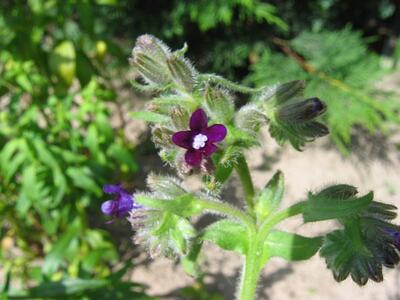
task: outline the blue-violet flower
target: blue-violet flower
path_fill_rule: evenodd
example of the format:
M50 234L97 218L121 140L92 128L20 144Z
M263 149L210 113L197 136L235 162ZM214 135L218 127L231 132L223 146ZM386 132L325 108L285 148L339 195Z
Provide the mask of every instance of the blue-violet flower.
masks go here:
M101 210L104 214L121 218L126 216L132 210L136 208L140 208L141 206L135 202L133 196L128 193L120 184L116 185L110 185L112 184L103 186L103 191L108 194L115 194L116 196L114 200L109 200L102 203Z
M209 156L217 150L217 146L213 144L222 141L225 137L227 133L227 130L225 126L221 124L215 124L209 127L206 113L201 109L197 109L191 116L189 124L190 131L180 131L173 134L172 139L173 143L187 150L185 154L185 160L188 165L195 166L199 166L203 158Z

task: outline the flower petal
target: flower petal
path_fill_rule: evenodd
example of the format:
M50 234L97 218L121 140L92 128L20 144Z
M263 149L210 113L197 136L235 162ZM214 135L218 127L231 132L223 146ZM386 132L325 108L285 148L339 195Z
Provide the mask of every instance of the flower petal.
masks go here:
M199 166L201 162L203 156L201 151L197 150L188 150L185 154L185 159L186 163L192 166Z
M128 214L133 208L133 198L130 194L126 193L122 193L118 201L118 210L117 215L118 217L122 217Z
M180 131L173 134L172 138L172 142L177 145L181 147L186 149L190 149L192 148L193 132L191 131Z
M189 125L191 130L201 130L207 128L208 120L207 121L207 116L203 109L199 108L201 109L197 109L191 116Z
M107 215L111 215L115 213L115 209L117 204L117 202L113 200L109 200L102 203L101 208L102 213L106 214Z
M202 149L203 153L205 156L209 156L217 150L217 148L214 144L210 143L206 143L208 144Z
M225 126L221 124L215 124L211 126L202 131L202 133L206 135L208 139L208 142L218 142L222 141L225 137L227 133L227 130Z
M109 184L103 186L103 190L105 193L112 194L117 194L124 190L123 189L121 185L122 184L115 184L117 185Z

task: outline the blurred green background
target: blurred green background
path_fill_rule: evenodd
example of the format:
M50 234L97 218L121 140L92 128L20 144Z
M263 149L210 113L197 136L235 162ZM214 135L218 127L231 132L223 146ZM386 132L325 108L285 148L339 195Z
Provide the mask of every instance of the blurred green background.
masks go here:
M134 77L127 62L136 37L144 33L154 34L175 49L185 42L189 45L189 56L201 72L214 72L236 81L243 81L253 87L296 79L306 79L309 83L306 96L317 95L328 104L329 109L325 120L330 128L332 142L344 156L350 153L353 135L389 134L400 124L400 102L393 92L377 88L375 83L397 69L400 56L400 2L395 0L335 0L283 1L231 0L166 1L162 0L137 1L119 0L2 0L0 4L0 241L0 299L62 298L67 299L146 299L145 287L125 280L124 274L132 268L132 255L126 255L127 249L134 248L130 243L129 230L123 230L112 237L99 209L101 202L105 200L101 190L102 185L109 182L130 182L144 167L139 165L135 152L139 146L127 138L124 119L128 114L121 102L123 92L131 89L129 81ZM211 299L209 295L191 288L185 291L187 299ZM129 228L128 224L113 225Z

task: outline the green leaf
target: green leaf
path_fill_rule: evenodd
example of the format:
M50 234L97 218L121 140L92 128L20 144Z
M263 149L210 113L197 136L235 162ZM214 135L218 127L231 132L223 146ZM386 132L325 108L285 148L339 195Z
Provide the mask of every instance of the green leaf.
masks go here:
M200 213L202 210L202 205L198 204L193 194L187 193L172 199L158 199L151 195L145 194L135 194L135 198L136 202L146 207L163 211L166 211L175 214L179 216L191 216Z
M130 151L127 149L122 145L115 143L113 143L107 150L107 155L113 157L116 161L120 163L121 167L121 171L128 173L132 173L138 171L138 166L134 158L135 157L133 151Z
M202 243L197 241L196 241L192 244L190 252L189 253L181 258L181 263L184 270L187 274L194 277L198 277L200 273L199 259L200 251L201 253Z
M166 122L170 119L167 116L160 114L152 112L145 111L141 111L139 112L132 112L131 115L134 119L142 120L153 123L161 123Z
M249 241L248 240L248 236L246 228L241 224L231 220L225 219L216 222L212 224L205 228L200 237L202 240L211 242L217 245L223 249L237 252L244 255L247 251Z
M293 261L304 260L308 259L314 255L318 251L321 246L323 241L322 237L312 237L312 238L277 230L273 230L267 237L264 243L263 260L264 262L270 257L276 256L281 257L289 261Z
M262 190L261 190L256 198L255 206L255 210L258 220L263 220L267 216L278 208L282 199L284 192L284 177L282 172L277 171L271 179Z
M66 171L67 175L72 179L75 186L91 192L95 194L96 196L100 196L102 192L98 185L96 183L92 178L93 175L88 168L84 167L83 168L69 167Z
M80 222L76 219L74 222L69 225L67 230L58 240L53 246L49 253L46 255L44 263L42 269L45 274L51 274L56 271L63 261L66 251L70 246L74 239L77 239L81 228Z
M373 199L373 192L371 192L360 198L340 199L335 199L310 195L309 199L307 202L307 206L303 214L304 222L310 222L333 219L338 219L348 217L355 215L359 213L363 210L370 204Z

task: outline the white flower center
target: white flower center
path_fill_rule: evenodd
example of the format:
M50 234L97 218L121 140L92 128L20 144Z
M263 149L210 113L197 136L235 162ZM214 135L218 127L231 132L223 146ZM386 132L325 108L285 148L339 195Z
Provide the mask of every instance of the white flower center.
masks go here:
M204 147L206 142L208 139L206 135L200 134L198 134L194 137L192 145L194 149L198 149L197 150Z

